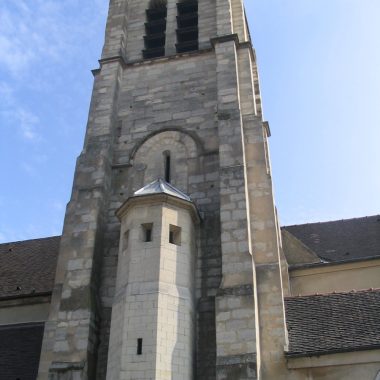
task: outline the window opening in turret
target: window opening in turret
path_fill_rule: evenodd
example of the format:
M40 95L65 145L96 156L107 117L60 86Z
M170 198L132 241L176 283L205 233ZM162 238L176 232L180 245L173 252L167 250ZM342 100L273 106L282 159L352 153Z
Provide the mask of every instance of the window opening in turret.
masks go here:
M145 48L143 51L143 55L144 59L155 58L160 57L165 55L166 29L167 5L167 0L151 0L150 2L149 9L146 10L146 18L145 29L146 33L144 39Z
M143 237L143 241L146 242L151 242L153 237L152 238L153 223L144 223L146 224L142 224Z
M180 227L173 225L170 224L169 227L169 243L172 244L179 246L181 245L181 227Z
M122 241L122 252L125 254L128 248L129 238L129 230L128 230L124 233Z
M170 183L171 179L171 156L169 151L165 151L164 153L164 157L165 175L165 181L169 183Z
M177 53L180 53L198 50L199 46L198 37L199 39L198 20L198 0L185 0L177 3L178 16L177 14L177 42L176 47Z
M138 338L137 341L137 355L142 355L142 348L143 340L142 338Z

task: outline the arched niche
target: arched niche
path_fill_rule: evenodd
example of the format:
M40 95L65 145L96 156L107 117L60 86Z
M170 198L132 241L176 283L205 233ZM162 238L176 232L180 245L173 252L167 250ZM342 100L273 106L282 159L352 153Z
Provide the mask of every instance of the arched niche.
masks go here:
M186 133L176 130L168 130L153 135L147 138L133 153L131 160L131 164L135 171L135 179L134 188L137 189L151 182L160 177L165 179L167 176L168 155L170 158L170 181L174 186L187 193L188 187L188 178L192 173L197 165L200 150L197 143L193 137Z

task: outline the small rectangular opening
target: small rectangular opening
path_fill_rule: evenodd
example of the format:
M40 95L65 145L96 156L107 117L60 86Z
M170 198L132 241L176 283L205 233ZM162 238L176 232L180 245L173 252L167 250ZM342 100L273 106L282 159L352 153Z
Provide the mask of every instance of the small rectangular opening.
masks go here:
M138 338L137 341L137 355L142 355L142 346L143 340L142 338Z
M129 230L128 230L124 233L122 241L122 252L125 253L128 247L129 237Z
M180 246L181 244L181 228L177 226L173 225L169 225L169 243L172 244Z
M145 234L146 232L145 240L146 242L150 242L152 239L152 230L150 229L146 229Z
M153 223L145 223L147 224L142 224L143 236L143 241L146 242L151 242L153 237L152 238Z
M164 151L164 156L165 160L164 165L165 163L165 181L169 183L170 183L171 177L171 158L170 153L171 152L167 151L165 153Z

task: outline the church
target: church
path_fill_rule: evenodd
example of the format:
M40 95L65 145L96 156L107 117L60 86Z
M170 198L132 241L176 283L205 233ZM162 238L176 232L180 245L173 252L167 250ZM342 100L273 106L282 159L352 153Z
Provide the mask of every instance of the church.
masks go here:
M273 192L269 151L270 125L263 118L258 68L242 0L111 0L99 68L93 70L94 84L83 150L77 160L71 196L66 211L62 236L0 244L0 380L380 380L380 215L347 220L280 227Z

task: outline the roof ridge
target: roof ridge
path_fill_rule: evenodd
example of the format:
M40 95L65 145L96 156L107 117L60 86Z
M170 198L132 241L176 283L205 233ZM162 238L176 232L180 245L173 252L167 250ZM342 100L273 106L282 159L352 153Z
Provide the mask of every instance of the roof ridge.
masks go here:
M63 236L61 235L54 235L56 236L51 236L39 238L35 238L31 239L21 240L8 242L0 243L0 246L3 246L13 244L17 244L29 242L38 241L44 240L53 239L61 238Z
M325 221L317 222L312 222L296 224L280 226L285 229L289 227L301 226L312 225L325 224L329 223L342 222L357 220L362 219L367 219L376 217L380 217L380 214L373 214L375 215L370 215L361 217L357 217L338 219Z
M186 194L177 188L172 184L166 181L159 176L157 179L146 185L133 193L133 197L137 197L149 195L160 194L166 194L172 196L191 202L191 198Z
M307 295L296 295L284 297L285 300L298 299L304 298L319 297L324 297L342 295L358 294L369 293L375 293L380 292L380 288L368 288L370 289L365 289L355 290L355 289L348 291L333 292L327 293L319 293Z

